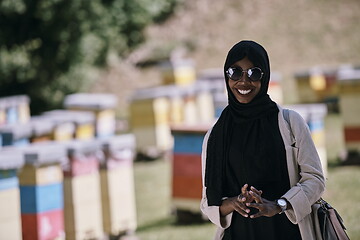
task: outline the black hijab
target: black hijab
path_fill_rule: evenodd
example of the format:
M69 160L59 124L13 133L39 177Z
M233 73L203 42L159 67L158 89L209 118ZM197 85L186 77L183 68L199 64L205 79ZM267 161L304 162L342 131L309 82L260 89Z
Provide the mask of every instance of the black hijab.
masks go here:
M271 139L273 135L278 135L278 127L274 130L273 124L269 124L269 115L273 120L277 117L278 109L276 103L272 101L267 93L270 79L270 68L269 59L266 50L260 45L253 41L241 41L233 46L228 53L224 66L224 74L228 97L228 105L223 111L217 122L215 123L208 139L205 178L206 193L209 206L220 206L223 197L232 197L227 194L239 194L240 186L233 186L237 182L234 176L229 176L229 157L234 157L229 155L230 139L234 140L232 133L236 124L248 134L240 141L245 141L246 149L248 155L253 154L248 151L255 151L264 154L256 154L250 158L254 164L263 164L263 158L265 151L268 151L269 147L264 150L262 144L258 146L252 146L246 145L247 142L252 143L256 143L265 139ZM259 92L251 102L245 104L238 101L230 89L228 82L229 80L225 72L230 67L236 62L244 58L247 57L256 67L260 67L264 73L261 83L261 88ZM271 156L268 163L271 164ZM269 143L273 145L278 143Z

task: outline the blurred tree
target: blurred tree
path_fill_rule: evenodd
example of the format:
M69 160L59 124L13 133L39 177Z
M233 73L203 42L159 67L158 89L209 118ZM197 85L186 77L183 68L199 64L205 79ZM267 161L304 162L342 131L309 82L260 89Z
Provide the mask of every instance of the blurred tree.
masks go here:
M49 109L60 107L65 95L82 90L93 67L104 67L109 53L115 51L121 56L125 56L145 40L142 30L149 24L160 23L172 14L179 0L45 0L1 0L0 5L0 96L6 96L18 94L27 94L31 99L31 110L34 115Z

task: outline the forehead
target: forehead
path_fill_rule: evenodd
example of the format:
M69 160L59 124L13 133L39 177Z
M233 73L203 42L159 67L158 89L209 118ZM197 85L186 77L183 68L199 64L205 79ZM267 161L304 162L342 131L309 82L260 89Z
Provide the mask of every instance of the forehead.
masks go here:
M238 61L231 65L233 67L239 67L243 69L246 69L254 67L254 64L246 57Z

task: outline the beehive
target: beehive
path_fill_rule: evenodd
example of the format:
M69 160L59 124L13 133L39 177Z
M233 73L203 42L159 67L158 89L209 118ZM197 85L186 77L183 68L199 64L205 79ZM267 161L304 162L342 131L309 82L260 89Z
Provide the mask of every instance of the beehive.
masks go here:
M116 129L116 125L115 110L117 102L117 97L112 94L106 94L84 93L77 93L66 96L64 103L65 108L71 110L84 111L88 111L92 112L95 116L95 136L98 138L104 138L115 135Z
M286 107L294 110L300 114L308 124L311 134L313 140L317 151L320 158L323 169L324 175L327 176L327 163L328 165L327 158L326 148L325 135L325 118L327 114L327 108L325 104L299 104L295 105L290 105Z
M82 141L78 140L74 140L66 143L65 144L69 161L63 168L64 174L64 205L65 210L64 214L65 218L65 228L66 238L75 240L86 239L98 239L103 237L101 201L99 166L99 146L97 142L93 140Z
M343 128L345 140L346 147L348 151L360 152L360 110L359 106L360 102L360 69L350 68L344 68L339 70L338 76L339 80L338 82L340 95L339 96L340 108L340 112L342 117L343 123Z
M135 195L133 169L133 161L135 154L135 137L131 134L125 134L112 137L102 141L101 143L105 158L101 165L100 177L102 204L103 230L110 236L117 236L129 232L135 232L137 224L136 215Z
M178 60L163 62L160 66L162 73L163 84L166 85L173 85L171 84L180 85L189 85L195 82L196 78L196 73L194 63L192 60L188 59L180 59L182 60Z
M2 146L24 146L29 144L31 136L32 136L32 126L28 123L15 123L13 124L7 124L0 126L0 136L1 140L0 141Z
M76 139L83 140L87 140L91 139L95 137L95 116L93 112L78 111L68 110L53 110L51 111L46 112L42 115L49 116L55 118L59 121L63 120L63 122L68 122L73 123L75 127L74 131L74 135L73 138Z
M172 166L172 206L178 211L186 211L196 213L200 213L199 206L201 198L202 186L201 156L203 139L208 129L210 129L211 125L194 125L190 126L186 125L172 127L172 133L174 137L173 159Z
M301 103L314 103L323 102L329 99L338 97L337 72L335 69L323 69L318 67L309 70L305 72L299 72L295 74L297 91L298 91L298 101Z
M172 146L172 140L170 130L170 105L169 100L167 97L167 88L157 87L158 88L140 89L135 91L130 103L130 124L132 133L135 135L137 147L140 151L150 148L155 148L162 151L168 151Z
M17 174L17 170L23 166L24 162L24 158L21 152L17 148L11 147L5 147L0 150L0 217L0 239L21 239L22 234L21 221L20 194Z
M19 174L21 202L21 212L23 239L36 239L40 240L51 239L64 239L64 215L63 192L63 178L61 164L66 154L65 148L55 143L48 143L44 144L39 144L31 145L23 149L25 164Z

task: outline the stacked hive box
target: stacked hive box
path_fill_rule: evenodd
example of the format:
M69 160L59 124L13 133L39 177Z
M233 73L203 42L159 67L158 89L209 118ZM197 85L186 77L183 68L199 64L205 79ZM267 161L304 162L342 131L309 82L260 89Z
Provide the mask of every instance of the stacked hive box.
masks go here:
M58 120L62 120L61 119L65 122L69 122L74 124L75 128L73 137L74 139L87 140L91 139L95 137L95 117L93 112L76 111L66 110L51 110L53 111L46 112L45 111L44 116L49 116L54 118Z
M138 151L146 151L153 148L162 151L167 151L171 149L172 145L172 141L169 123L170 119L170 105L168 97L167 99L168 88L162 88L143 89L137 90L134 94L130 106L130 123L133 134L135 135Z
M204 124L211 123L213 122L215 118L215 113L214 100L211 90L212 92L212 86L207 83L203 82L196 82L198 83L194 84L195 90L195 94L196 112L197 120L194 124Z
M173 88L168 92L169 94L169 120L170 124L179 124L183 123L184 119L184 107L185 103L181 89L177 88Z
M135 145L135 140L134 135L129 134L112 137L105 140L101 143L105 159L101 164L100 177L102 202L103 224L103 228L106 234L110 236L117 236L124 233L129 234L135 232L137 224L136 217L135 195L133 169L133 164Z
M72 110L87 111L93 112L95 115L95 136L98 138L104 138L115 135L116 128L115 109L117 103L117 99L115 95L109 94L101 94L81 93L66 96L64 103L65 108Z
M29 106L30 98L25 95L15 95L17 96L13 96L0 98L0 125L5 124L25 123L29 121L30 115L30 111Z
M49 122L52 127L50 135L51 140L58 141L68 141L73 139L75 134L76 127L74 122L73 122L71 118L64 116L58 116L50 114L46 114L46 111L44 114L40 116L40 117L44 119L44 121Z
M24 166L19 174L21 199L21 212L23 239L39 240L56 239L62 239L65 237L64 232L64 215L63 192L63 177L61 163L66 155L66 149L54 143L48 144L31 145L23 149L25 161Z
M339 70L338 76L339 80L340 104L340 109L344 127L344 134L347 151L352 152L360 152L360 106L359 108L360 100L360 69L349 68L345 69L346 68Z
M99 169L99 145L94 141L71 141L66 143L69 161L67 165L63 166L64 176L64 193L65 215L65 228L66 238L70 240L97 239L103 237L101 203Z
M17 173L17 169L21 168L24 162L22 153L17 148L9 147L5 147L0 150L0 219L0 239L21 239L21 224L20 201L20 194L19 190Z
M2 125L0 128L0 145L5 146L24 146L29 144L31 136L32 136L32 128L31 124L27 123L12 123L14 124L10 124Z
M177 212L182 211L196 213L200 213L199 206L201 198L202 187L201 166L201 157L203 138L207 131L211 127L210 125L202 126L189 126L183 125L183 126L172 127L172 133L174 137L173 162L172 165L172 203Z
M199 82L194 84L180 87L175 85L170 85L138 90L134 93L130 106L132 131L136 137L138 149L155 148L164 151L170 150L174 144L171 136L170 127L173 124L189 124L187 125L206 123L212 122L215 114L213 97L211 91L211 87L206 82Z
M43 116L35 116L31 117L29 122L32 128L32 135L30 139L31 144L32 143L49 141L53 140L53 130L55 127L55 123L48 118L47 118Z
M227 105L227 97L225 87L225 85L223 69L208 69L201 71L200 74L198 81L200 83L210 92L212 96L213 106L213 111L214 113L213 118L218 118L223 110Z
M304 103L311 103L322 102L330 100L338 97L338 90L336 74L338 72L335 70L330 70L315 68L307 72L296 73L295 75L297 88L298 92L299 102Z
M189 87L183 90L184 107L183 105L183 124L188 124L190 125L195 124L199 121L198 116L196 99L195 88L191 87Z
M173 85L171 84L180 85L188 85L194 83L194 82L196 78L196 74L195 70L194 63L192 60L188 59L184 59L180 60L172 61L162 63L160 67L162 71L163 79L163 84L166 85Z
M327 155L326 151L325 132L325 118L327 114L327 108L325 104L301 104L297 105L285 106L296 111L302 116L307 123L311 132L312 138L320 158L325 176L327 175Z
M280 74L276 72L272 72L270 78L268 93L272 100L279 104L282 104L283 102L283 94L282 87L281 76Z
M224 109L228 104L228 100L226 95L223 93L219 92L218 94L217 92L215 96L214 94L214 100L215 114L215 118L219 118L221 114Z

